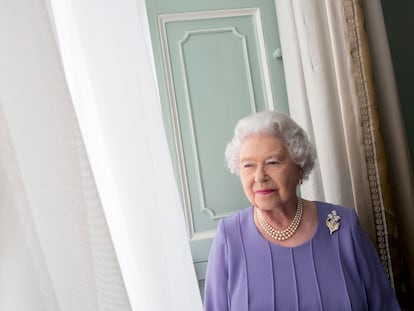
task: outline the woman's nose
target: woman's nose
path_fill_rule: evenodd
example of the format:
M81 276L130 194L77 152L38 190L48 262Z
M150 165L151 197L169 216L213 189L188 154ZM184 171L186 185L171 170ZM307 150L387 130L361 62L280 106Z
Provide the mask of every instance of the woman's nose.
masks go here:
M258 166L256 170L255 177L254 181L257 182L263 182L267 180L267 176L263 168L264 167Z

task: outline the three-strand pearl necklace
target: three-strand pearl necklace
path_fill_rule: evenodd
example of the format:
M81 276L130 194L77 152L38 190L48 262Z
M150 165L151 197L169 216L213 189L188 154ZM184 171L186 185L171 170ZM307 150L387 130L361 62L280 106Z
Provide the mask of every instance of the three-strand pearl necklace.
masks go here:
M257 218L261 226L266 233L275 240L282 241L286 240L293 236L299 226L300 222L302 218L303 211L302 202L301 198L298 198L296 209L296 213L292 222L287 229L281 231L277 230L268 223L265 219L261 211L257 208Z

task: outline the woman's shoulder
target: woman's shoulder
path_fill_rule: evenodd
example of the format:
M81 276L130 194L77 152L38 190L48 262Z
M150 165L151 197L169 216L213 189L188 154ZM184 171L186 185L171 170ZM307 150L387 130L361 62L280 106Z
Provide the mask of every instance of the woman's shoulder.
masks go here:
M222 219L227 225L228 222L228 224L237 222L241 220L247 219L251 214L252 208L252 206L248 206L250 207L244 208L232 214L227 216Z
M251 219L252 215L253 215L252 206L250 206L223 218L219 221L218 225L218 229L219 231L223 231L226 236L230 234L231 235L236 232L237 232L241 231L238 229L242 228L244 229L248 227L247 225Z

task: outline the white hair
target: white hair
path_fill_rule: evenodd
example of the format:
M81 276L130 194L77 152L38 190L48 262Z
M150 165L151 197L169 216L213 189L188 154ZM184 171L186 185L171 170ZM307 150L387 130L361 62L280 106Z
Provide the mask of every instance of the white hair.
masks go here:
M231 173L239 175L240 171L240 150L243 143L246 138L252 135L264 134L273 136L282 140L289 151L294 162L302 169L303 173L302 178L305 179L308 177L314 166L316 155L316 151L314 146L310 141L306 132L292 119L287 115L283 113L272 111L265 111L252 114L238 121L235 128L233 138L227 145L225 154L227 166Z

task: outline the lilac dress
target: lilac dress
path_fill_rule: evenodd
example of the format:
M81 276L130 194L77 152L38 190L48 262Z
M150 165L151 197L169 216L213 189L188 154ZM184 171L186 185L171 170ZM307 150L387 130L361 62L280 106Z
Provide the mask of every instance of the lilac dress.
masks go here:
M269 242L262 237L254 224L252 206L219 222L218 229L210 252L205 287L205 311L261 311L280 310L284 311L297 310L326 310L330 311L349 310L382 310L386 311L401 310L373 246L363 230L353 209L316 201L318 212L318 226L315 234L309 241L296 247L283 247ZM339 230L331 235L325 222L329 214L334 209L341 218Z

